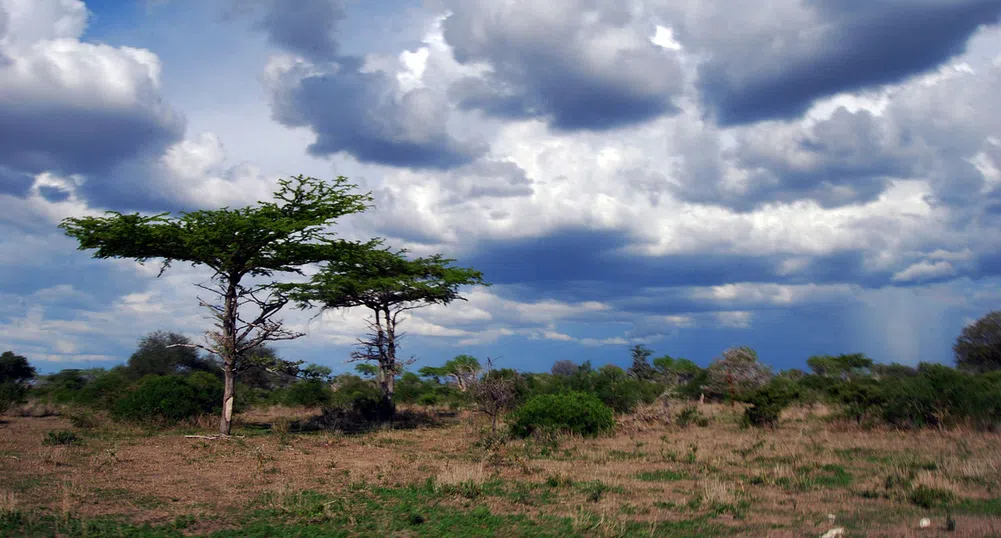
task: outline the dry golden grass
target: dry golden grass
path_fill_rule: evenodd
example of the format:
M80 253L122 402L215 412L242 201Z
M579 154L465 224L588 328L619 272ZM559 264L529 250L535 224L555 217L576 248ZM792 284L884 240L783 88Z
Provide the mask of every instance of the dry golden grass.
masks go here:
M476 444L485 422L474 414L462 413L443 427L380 431L352 436L333 432L296 433L295 423L316 415L317 410L278 408L255 410L238 417L240 424L273 425L274 431L247 429L237 438L210 440L184 438L194 426L212 434L214 420L148 436L140 429L109 424L79 432L83 445L47 447L40 444L47 431L73 428L63 417L13 417L0 426L0 514L5 510L38 510L61 516L121 515L139 522L162 523L181 515L210 516L198 531L237 525L238 511L263 498L269 506L293 510L300 491L309 489L349 501L358 493L348 489L355 483L392 487L431 481L439 486L504 484L507 492L522 488L523 494L485 495L475 500L496 513L546 514L568 518L581 534L620 535L630 521L646 524L706 517L736 530L753 528L752 536L818 536L831 527L828 513L860 535L908 536L924 513L944 522L944 511L919 509L907 500L908 489L922 486L948 491L960 499L996 499L1001 481L1001 436L970 431L843 430L821 420L825 409L791 410L777 430L740 429L740 406L704 405L700 410L712 420L708 427L677 427L661 409L649 409L623 420L617 435L598 439L561 439L555 447L534 440L514 441L488 449ZM995 514L957 514L961 535L981 536L1001 532L1001 522ZM886 482L889 475L912 476L909 485L887 491ZM470 503L465 499L448 499L444 503Z

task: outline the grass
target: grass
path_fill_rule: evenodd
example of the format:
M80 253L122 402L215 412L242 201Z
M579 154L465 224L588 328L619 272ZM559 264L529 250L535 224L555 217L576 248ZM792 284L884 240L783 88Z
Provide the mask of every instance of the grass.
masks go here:
M594 439L572 438L478 442L485 423L465 412L436 426L346 434L294 427L310 421L309 409L254 410L238 416L237 438L210 440L184 438L185 433L211 434L211 425L186 424L164 431L118 425L99 415L82 431L65 417L11 417L0 435L0 536L599 536L820 535L830 529L829 512L853 535L908 535L922 516L944 526L947 513L954 516L959 535L1001 535L1001 504L996 487L1001 481L1001 451L996 435L964 431L902 431L856 429L804 415L768 431L739 428L740 407L705 405L699 412L712 420L706 428L628 421L617 435ZM86 443L42 445L47 432L75 431Z

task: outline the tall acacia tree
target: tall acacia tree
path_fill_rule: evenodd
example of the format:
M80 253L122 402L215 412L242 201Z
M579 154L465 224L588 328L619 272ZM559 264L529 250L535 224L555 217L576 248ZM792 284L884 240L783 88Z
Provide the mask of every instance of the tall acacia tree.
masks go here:
M109 212L103 217L66 218L60 225L68 235L79 240L79 250L95 249L94 258L128 258L142 263L152 259L162 259L161 276L174 260L213 269L212 285L197 285L216 296L214 301L199 300L201 305L209 309L215 321L215 330L206 332L206 345L192 344L222 358L225 382L220 434L228 435L231 428L235 378L239 370L255 365L274 370L293 368L296 364L252 352L269 341L295 339L303 334L286 329L275 316L289 301L276 282L244 285L245 277L273 279L276 273L299 273L304 265L340 259L374 247L378 241L363 243L337 239L328 228L338 217L367 210L372 199L370 194L353 194L355 186L342 177L330 182L300 175L280 181L272 201L237 209L201 210L172 216L168 213L147 216Z
M394 413L395 376L400 373L402 365L396 357L403 334L396 331L402 314L415 309L435 304L446 305L456 300L464 300L459 293L460 286L486 285L480 272L473 269L451 266L453 260L438 255L410 260L405 257L406 251L395 252L381 249L355 250L354 255L330 260L307 284L285 284L281 287L302 308L320 307L324 310L357 307L364 307L372 311L368 321L370 332L366 338L359 339L360 350L352 354L353 361L373 361L379 368L378 380L382 394L382 412L388 416Z

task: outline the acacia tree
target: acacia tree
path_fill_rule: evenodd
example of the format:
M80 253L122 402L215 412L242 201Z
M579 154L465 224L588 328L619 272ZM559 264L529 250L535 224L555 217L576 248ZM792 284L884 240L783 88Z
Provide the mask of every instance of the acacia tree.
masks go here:
M455 300L465 300L459 294L459 287L471 285L486 285L480 272L470 268L452 267L452 260L437 254L426 258L406 259L404 251L396 252L380 249L356 250L354 255L330 260L308 283L281 286L302 309L320 306L322 310L357 307L365 307L372 312L368 322L370 333L358 341L361 349L352 354L352 361L370 361L379 366L378 380L382 395L382 413L392 415L395 411L394 399L395 377L403 365L396 359L400 340L404 335L396 331L402 314L415 309L435 304L446 305Z
M80 250L95 249L94 258L127 258L142 263L152 259L162 259L160 276L175 260L213 269L212 285L197 285L215 296L215 301L199 300L200 304L210 310L215 322L215 329L206 332L206 344L191 344L221 357L224 373L224 399L219 433L228 435L231 428L235 378L240 370L254 365L273 370L292 370L299 364L251 352L267 342L297 338L303 334L286 329L275 316L289 301L275 281L245 285L244 278L273 278L276 273L299 273L303 265L338 259L351 253L372 248L376 242L359 243L337 239L328 228L338 217L367 210L372 199L369 194L352 194L355 187L342 176L331 182L301 176L279 180L280 188L274 194L274 200L239 209L200 210L173 217L168 212L150 216L109 212L103 217L66 218L60 225L68 235L78 240Z

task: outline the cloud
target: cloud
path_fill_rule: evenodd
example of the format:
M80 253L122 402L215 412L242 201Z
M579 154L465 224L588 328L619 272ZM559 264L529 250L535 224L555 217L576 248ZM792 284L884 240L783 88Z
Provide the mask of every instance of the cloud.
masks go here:
M288 127L308 127L315 135L315 141L307 148L310 154L317 157L347 154L364 163L443 170L469 163L487 150L485 143L475 139L460 139L449 133L450 106L444 93L422 83L427 61L428 47L403 52L395 59L371 55L365 57L340 54L334 29L345 14L338 2L327 0L309 0L306 11L290 10L283 2L249 2L265 11L255 25L269 35L269 40L288 54L272 56L263 77L270 96L272 119Z
M923 261L914 264L901 271L896 273L892 276L891 280L895 282L909 282L921 280L926 280L941 277L954 275L956 271L952 264L947 261L931 262Z
M336 31L338 25L346 16L342 3L337 0L298 0L293 8L286 2L279 0L228 0L229 4L224 11L225 18L249 17L254 19L254 26L266 34L270 43L299 56L314 61L327 61L336 59L339 47Z
M452 96L466 109L476 109L500 118L539 118L559 130L606 130L638 123L678 111L674 101L683 87L683 75L676 51L654 44L655 30L642 3L581 0L563 0L551 2L514 1L508 2L449 0L443 3L450 13L443 25L445 38L460 64L483 66L485 73L460 79L451 88Z
M787 119L802 116L816 100L836 94L900 82L935 67L965 52L967 41L981 26L997 24L1001 15L1001 4L993 0L939 0L858 2L850 0L827 2L788 0L771 3L767 10L752 5L710 4L695 0L663 4L660 12L673 29L674 36L690 53L708 58L698 66L698 84L703 100L717 122L723 125L736 125L777 118Z
M160 64L156 55L147 50L79 41L87 22L87 13L81 1L40 0L31 3L8 1L0 2L0 13L4 13L7 23L0 26L0 53L6 60L0 64L0 124L4 125L0 139L0 164L5 192L23 194L27 181L25 177L44 172L64 174L85 174L92 177L86 188L95 198L113 187L103 183L100 178L121 163L158 153L181 136L184 129L184 117L163 102L160 93Z

